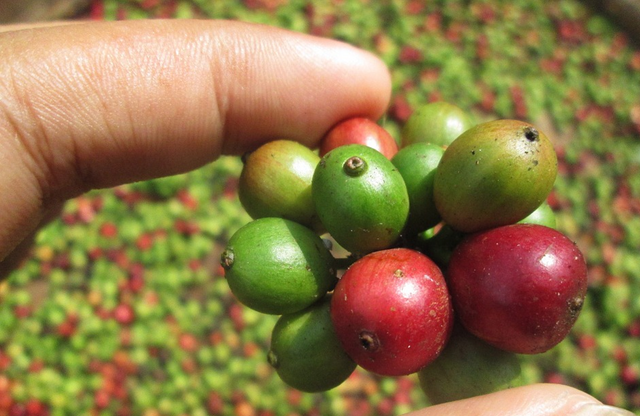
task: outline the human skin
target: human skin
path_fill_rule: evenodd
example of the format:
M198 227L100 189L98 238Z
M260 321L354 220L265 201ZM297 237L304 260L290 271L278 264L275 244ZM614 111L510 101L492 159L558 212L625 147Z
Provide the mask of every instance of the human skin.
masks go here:
M0 224L0 274L7 272L24 251L39 226L55 216L65 201L89 190L190 171L212 161L222 154L240 154L270 140L285 138L316 146L321 138L336 122L356 115L378 120L388 106L391 90L389 71L377 57L345 44L270 27L235 22L170 20L7 27L0 28ZM631 413L601 405L593 398L568 386L537 384L411 412L411 416L468 415L486 416L623 415Z

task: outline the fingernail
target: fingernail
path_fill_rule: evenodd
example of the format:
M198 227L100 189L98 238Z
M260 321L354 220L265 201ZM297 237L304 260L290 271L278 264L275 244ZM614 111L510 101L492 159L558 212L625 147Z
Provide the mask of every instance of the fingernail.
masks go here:
M571 416L635 416L635 414L627 410L611 406L595 403L588 403L582 406L581 406L573 413L571 413Z

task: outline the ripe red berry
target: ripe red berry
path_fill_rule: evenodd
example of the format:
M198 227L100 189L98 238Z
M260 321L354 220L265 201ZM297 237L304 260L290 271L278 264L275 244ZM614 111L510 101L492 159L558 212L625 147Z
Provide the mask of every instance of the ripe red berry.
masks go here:
M495 228L466 237L455 249L448 264L447 277L457 316L465 327L478 337L499 348L516 353L533 354L547 351L565 338L575 322L581 309L587 289L587 269L583 256L577 246L560 232L544 226L528 224L518 224Z
M332 299L331 310L332 318L338 337L347 353L356 363L367 370L382 375L398 376L414 373L435 359L444 347L452 328L453 314L448 291L441 271L429 258L416 251L404 248L398 248L374 252L360 259L347 270L337 285Z
M341 122L333 127L322 140L320 146L320 157L337 147L349 144L361 144L372 148L378 151L390 159L398 152L398 146L396 140L382 127L375 122L366 118L356 117Z

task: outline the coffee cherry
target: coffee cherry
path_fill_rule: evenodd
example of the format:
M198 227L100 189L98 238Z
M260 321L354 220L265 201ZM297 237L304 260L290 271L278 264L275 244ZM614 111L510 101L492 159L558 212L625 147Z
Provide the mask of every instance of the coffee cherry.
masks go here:
M402 136L401 145L403 148L414 143L428 143L440 146L447 146L465 131L472 127L471 121L468 115L460 108L450 103L440 101L422 105L415 110L404 125L401 135Z
M391 162L378 151L363 145L354 144L338 147L323 157L314 174L312 184L312 192L316 210L324 227L340 245L350 252L362 254L377 250L388 248L396 242L405 224L409 210L409 198L403 178Z
M221 264L225 271L225 276L231 290L241 303L257 311L270 314L282 314L295 312L304 309L319 300L335 285L336 281L332 255L326 248L321 238L309 229L295 222L279 218L262 218L251 222L241 228L231 237L227 246L221 256Z
M434 181L434 197L436 206L444 221L456 230L469 233L518 222L534 211L546 199L552 188L557 172L557 159L552 143L543 133L530 124L515 120L495 120L478 125L468 130L456 139L446 150L436 170Z
M410 210L404 234L411 237L434 226L440 222L441 218L436 208L433 193L433 186L436 168L444 152L442 147L426 143L414 143L402 149L392 158L392 162L401 174L406 184L410 203Z
M427 257L416 251L404 248L397 248L370 253L357 261L345 272L336 287L333 295L331 309L332 320L342 345L352 359L363 368L380 375L398 376L414 373L432 361L439 355L447 341L453 322L453 312L445 280L439 268Z
M359 117L355 117L343 121L334 126L325 136L322 140L320 146L320 156L322 157L330 151L338 147L350 144L361 144L372 148L380 152L390 160L398 151L398 146L394 138L383 128L370 119Z
M245 156L244 164L238 184L238 194L240 201L247 212L254 219L266 217L279 217L298 222L309 227L317 226L318 222L311 194L311 182L314 171L320 159L318 155L308 148L297 142L285 140L279 140L267 143Z
M558 231L544 226L528 224L517 224L497 228L467 236L455 249L450 259L447 271L447 277L457 315L464 326L472 333L490 344L507 351L524 354L535 354L547 351L565 338L576 321L583 304L587 288L587 267L581 252L574 243Z
M494 347L474 336L459 325L455 325L451 336L444 350L436 360L418 372L420 385L431 404L436 404L469 398L498 391L521 384L521 366L517 355Z
M341 346L331 321L330 309L331 297L326 298L299 312L281 316L274 327L271 340L271 346L267 359L283 381L296 389L307 392L319 392L329 390L341 384L356 369L356 364L346 353Z

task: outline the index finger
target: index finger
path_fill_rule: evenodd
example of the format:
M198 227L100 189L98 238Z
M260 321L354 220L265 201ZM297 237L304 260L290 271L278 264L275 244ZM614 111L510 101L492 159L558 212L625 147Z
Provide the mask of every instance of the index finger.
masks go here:
M370 54L342 43L265 26L221 21L178 21L172 20L82 24L0 33L0 179L0 222L0 260L37 224L49 205L91 189L184 172L210 162L223 153L238 154L269 140L286 137L313 147L327 129L340 120L352 116L379 117L386 109L390 93L389 73L382 62Z

